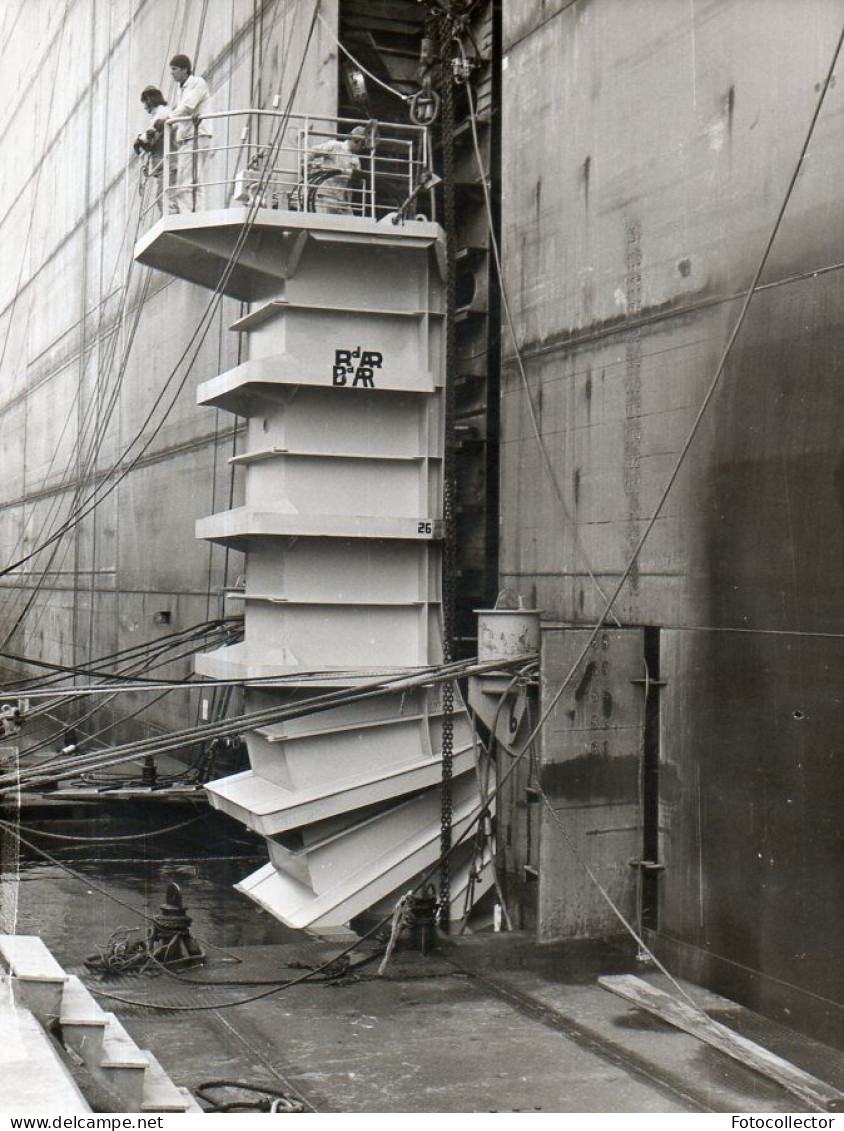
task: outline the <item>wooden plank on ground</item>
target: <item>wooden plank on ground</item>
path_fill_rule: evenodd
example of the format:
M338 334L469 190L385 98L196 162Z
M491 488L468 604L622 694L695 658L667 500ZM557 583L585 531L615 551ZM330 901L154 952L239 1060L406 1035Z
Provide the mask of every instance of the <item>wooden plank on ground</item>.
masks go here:
M597 982L604 988L702 1041L726 1055L776 1082L815 1110L830 1112L844 1111L844 1095L839 1090L716 1021L687 1003L669 994L634 975L601 976Z

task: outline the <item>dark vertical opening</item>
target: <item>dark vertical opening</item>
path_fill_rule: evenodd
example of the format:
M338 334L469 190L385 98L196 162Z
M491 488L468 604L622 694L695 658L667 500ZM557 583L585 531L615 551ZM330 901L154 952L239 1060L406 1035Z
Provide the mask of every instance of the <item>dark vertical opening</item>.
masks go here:
M659 862L659 754L660 732L660 687L653 683L660 680L660 628L653 626L644 626L644 656L649 682L646 689L644 724L642 783L643 861ZM658 923L659 872L646 867L641 872L641 919L643 927L657 930Z
M492 604L499 589L498 563L499 547L499 479L501 308L500 288L495 265L491 262L488 295L489 322L488 338L486 461L486 527L485 532L486 554L484 586L488 603ZM492 77L492 110L490 148L490 191L493 215L493 233L500 249L501 243L501 218L502 50L502 0L493 0L492 9L493 44Z

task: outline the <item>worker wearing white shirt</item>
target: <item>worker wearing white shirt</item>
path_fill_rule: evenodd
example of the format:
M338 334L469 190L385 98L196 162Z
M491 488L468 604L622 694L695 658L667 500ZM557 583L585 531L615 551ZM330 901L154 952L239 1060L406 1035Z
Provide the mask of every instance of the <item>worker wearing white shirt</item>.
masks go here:
M170 72L181 88L175 105L167 115L156 119L155 125L160 128L166 122L171 123L173 152L171 158L175 165L175 189L170 192L169 212L174 213L200 211L205 207L204 171L208 160L212 134L209 123L202 117L210 112L210 91L204 79L193 73L190 58L183 54L176 54L170 61ZM173 121L182 117L185 121Z

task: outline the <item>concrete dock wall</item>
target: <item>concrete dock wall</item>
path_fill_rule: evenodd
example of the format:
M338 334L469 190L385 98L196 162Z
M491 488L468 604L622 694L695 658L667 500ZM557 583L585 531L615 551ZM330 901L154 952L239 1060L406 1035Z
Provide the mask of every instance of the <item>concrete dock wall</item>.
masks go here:
M138 216L139 164L130 147L136 134L149 123L138 98L146 83L158 84L168 97L174 87L166 63L176 50L188 53L213 90L214 110L271 105L276 94L285 105L303 50L313 5L295 0L32 0L3 7L2 101L8 117L0 166L0 228L4 265L0 278L0 552L4 563L16 560L42 541L72 509L74 490L87 477L83 499L122 454L155 404L209 302L206 291L151 271L144 295L145 268L129 269ZM241 573L238 555L195 541L193 521L240 497L241 485L228 468L238 427L229 416L195 406L196 385L238 362L238 337L227 329L241 310L238 303L224 298L167 420L133 469L96 509L52 548L0 580L0 641L15 625L31 597L32 604L6 650L59 663L78 664L221 614L220 587ZM336 113L336 47L325 26L317 21L293 110ZM196 709L172 695L140 717L157 726L183 725ZM124 372L120 366L141 297L146 298ZM238 146L240 125L219 126L217 140ZM329 27L336 27L336 2L323 0L319 11ZM98 428L105 433L95 461L85 464ZM144 432L141 444L163 415L159 407ZM156 625L153 617L169 610L170 625ZM185 675L187 661L160 673ZM128 713L141 704L120 701L118 713ZM120 305L128 277L128 302Z
M506 283L541 432L563 497L562 506L542 465L509 335L503 345L501 578L554 621L593 624L655 509L714 373L783 199L840 32L841 9L833 0L714 0L692 3L578 0L505 5L503 92L503 216ZM839 74L823 108L811 147L765 272L711 408L614 611L624 624L658 626L661 679L658 757L658 844L662 864L655 938L684 969L780 1017L842 1035L844 983L829 964L844 906L831 877L840 866L840 682L844 665L841 346L843 216L840 204L844 113Z

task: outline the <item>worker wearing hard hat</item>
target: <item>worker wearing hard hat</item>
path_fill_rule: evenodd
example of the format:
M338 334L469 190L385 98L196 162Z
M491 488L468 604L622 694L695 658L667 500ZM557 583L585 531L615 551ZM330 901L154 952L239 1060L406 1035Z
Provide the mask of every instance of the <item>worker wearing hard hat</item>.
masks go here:
M185 54L175 54L170 61L170 73L180 87L175 106L167 113L157 115L153 124L160 129L169 123L172 130L172 148L171 159L175 173L175 188L168 191L170 213L201 211L205 206L205 169L209 155L212 133L207 118L211 108L209 87L203 78L193 73L191 61Z
M345 139L336 138L312 147L308 152L308 179L314 184L313 201L313 211L334 214L352 214L356 193L361 194L361 190L356 188L356 182L360 180L361 164L357 154L366 149L367 129L363 126L356 126Z

